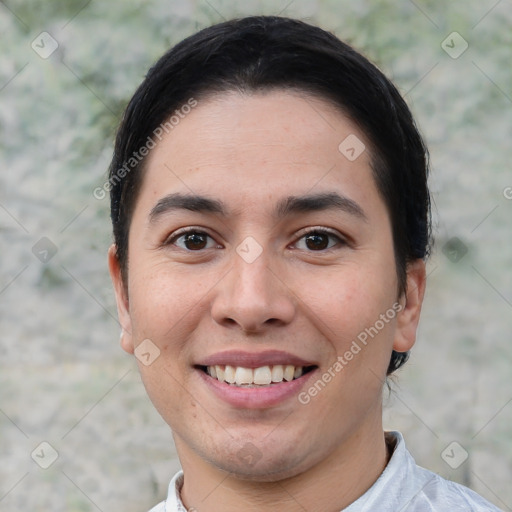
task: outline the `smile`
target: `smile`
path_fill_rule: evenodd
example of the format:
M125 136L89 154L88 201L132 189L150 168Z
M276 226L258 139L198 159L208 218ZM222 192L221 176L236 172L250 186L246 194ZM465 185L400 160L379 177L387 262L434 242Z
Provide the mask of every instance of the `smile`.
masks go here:
M301 366L276 364L274 365L267 365L255 368L248 368L240 366L222 365L202 366L201 369L211 377L221 382L227 383L239 387L258 387L269 386L281 383L284 381L289 382L299 378L316 367L312 366Z
M205 356L194 364L195 373L199 379L213 395L222 401L237 409L267 409L276 407L296 397L319 370L318 362L314 359L305 359L292 353L273 349L256 352L241 350L227 350Z

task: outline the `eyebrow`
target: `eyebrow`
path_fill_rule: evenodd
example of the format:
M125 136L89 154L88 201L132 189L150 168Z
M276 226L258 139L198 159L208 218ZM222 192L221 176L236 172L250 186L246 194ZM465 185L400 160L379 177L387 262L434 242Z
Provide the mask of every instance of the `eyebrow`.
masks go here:
M279 201L273 215L277 218L284 218L293 214L330 210L338 210L349 214L366 221L368 220L364 211L358 203L347 197L334 192L300 196L290 196ZM201 213L210 213L228 217L230 212L221 201L202 196L177 193L173 193L161 198L152 209L149 215L150 223L153 223L166 214L174 211L185 210Z

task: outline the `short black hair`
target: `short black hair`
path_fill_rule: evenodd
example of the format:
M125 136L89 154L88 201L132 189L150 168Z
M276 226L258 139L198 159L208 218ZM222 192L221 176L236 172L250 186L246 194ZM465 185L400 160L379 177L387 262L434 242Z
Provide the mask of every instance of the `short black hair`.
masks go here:
M251 16L220 23L204 29L180 42L166 53L154 64L128 104L117 134L113 158L109 170L110 195L114 240L123 278L126 284L129 229L134 208L142 182L145 160L138 151L147 145L156 129L187 104L213 94L231 91L247 93L280 89L301 91L324 99L340 110L360 128L370 142L371 165L376 185L386 205L391 219L399 294L405 292L407 264L417 259L424 259L429 255L431 244L431 224L430 197L427 182L429 169L428 152L407 105L391 81L373 64L349 45L325 30L298 20L273 16ZM388 370L388 376L405 363L409 354L393 351Z

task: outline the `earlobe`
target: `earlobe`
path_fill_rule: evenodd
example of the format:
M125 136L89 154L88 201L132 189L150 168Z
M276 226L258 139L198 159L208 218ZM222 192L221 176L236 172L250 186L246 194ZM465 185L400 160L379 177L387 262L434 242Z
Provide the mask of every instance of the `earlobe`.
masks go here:
M393 349L398 352L406 352L412 348L416 340L416 333L419 321L424 295L426 283L426 272L425 261L418 259L408 264L407 271L407 290L401 298L402 309L397 316L397 324L394 344Z
M134 347L131 334L126 332L123 328L121 331L120 338L120 345L123 350L130 354L134 354Z
M120 345L127 352L133 354L134 350L134 344L133 344L131 319L129 311L129 303L126 289L123 280L120 266L118 258L116 245L112 244L109 249L108 254L108 266L115 294L119 321L121 325Z

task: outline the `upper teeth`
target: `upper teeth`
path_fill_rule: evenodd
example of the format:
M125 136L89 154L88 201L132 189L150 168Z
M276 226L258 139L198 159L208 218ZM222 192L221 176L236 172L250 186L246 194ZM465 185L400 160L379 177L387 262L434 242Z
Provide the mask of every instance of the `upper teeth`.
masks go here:
M216 365L207 367L207 373L212 377L220 381L240 386L245 385L268 385L272 383L278 383L284 381L290 381L303 375L303 367L296 367L293 365L281 365L265 366L252 369L248 368L231 366Z

